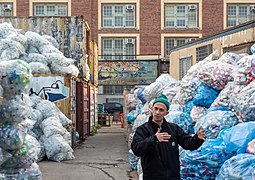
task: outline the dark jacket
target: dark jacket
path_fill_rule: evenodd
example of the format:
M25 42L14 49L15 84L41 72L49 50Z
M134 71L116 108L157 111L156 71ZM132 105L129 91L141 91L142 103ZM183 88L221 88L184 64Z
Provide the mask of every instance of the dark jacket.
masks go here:
M180 180L180 172L179 151L178 144L182 147L187 150L196 150L201 146L204 141L199 139L197 135L192 136L184 132L182 128L175 124L166 122L165 118L161 127L152 121L152 115L148 122L138 127L136 131L131 144L131 148L135 155L141 157L141 162L143 173L143 180ZM159 127L162 132L168 132L171 136L169 142L158 142L156 135L155 135Z

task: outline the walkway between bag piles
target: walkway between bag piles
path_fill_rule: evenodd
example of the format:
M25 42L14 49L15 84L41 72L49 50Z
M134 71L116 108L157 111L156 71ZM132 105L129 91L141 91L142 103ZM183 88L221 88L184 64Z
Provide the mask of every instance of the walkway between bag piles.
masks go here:
M114 124L110 127L102 127L95 136L88 137L84 143L74 149L74 154L76 158L70 161L64 161L59 163L50 161L43 161L39 163L40 169L42 172L43 180L54 180L58 179L65 180L73 180L80 179L84 180L88 179L95 180L137 180L138 178L136 172L132 171L128 163L128 157L127 159L128 149L125 135L126 129Z

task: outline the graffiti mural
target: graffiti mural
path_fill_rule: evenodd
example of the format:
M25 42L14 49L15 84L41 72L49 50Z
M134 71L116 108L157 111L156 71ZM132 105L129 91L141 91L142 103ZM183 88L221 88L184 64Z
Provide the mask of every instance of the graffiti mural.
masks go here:
M48 77L32 77L30 84L30 91L29 95L35 94L35 95L39 96L44 99L48 100L52 102L56 102L64 99L69 98L69 96L70 88L65 86L64 85L64 77L59 76L55 77L51 77L47 76Z
M158 73L158 62L156 61L120 61L122 62L116 61L106 62L100 61L102 62L99 62L98 70L98 74L99 84L102 85L144 85L149 84L155 81L157 77Z

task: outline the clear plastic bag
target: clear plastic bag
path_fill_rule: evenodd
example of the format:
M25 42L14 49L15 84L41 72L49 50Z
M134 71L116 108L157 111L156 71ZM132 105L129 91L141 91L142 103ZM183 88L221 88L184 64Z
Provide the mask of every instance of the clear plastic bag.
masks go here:
M200 69L198 76L200 81L217 90L221 90L224 89L227 83L234 80L233 75L234 70L235 72L235 66L227 63L222 63L217 61L213 61L215 62L208 63Z
M134 155L133 151L130 149L128 153L128 161L130 166L132 170L137 170L137 165L138 161L140 158Z
M51 72L50 68L46 65L42 63L38 62L32 62L30 63L29 64L29 65L31 68L33 74L51 74Z
M216 180L236 179L249 180L255 179L255 156L250 154L239 154L225 161L220 170L218 176L217 174Z
M38 155L40 152L41 147L40 146L39 142L33 137L29 135L26 135L25 139L22 145L21 149L19 149L11 151L9 150L8 152L13 156L9 158L2 164L1 168L6 169L10 168L14 169L19 168L29 168L33 163L37 161Z
M14 124L15 123L19 123L23 121L31 114L31 110L25 101L24 102L20 96L14 96L13 99L5 100L0 106L0 124L9 123L10 125L10 123Z
M50 137L51 136L56 134L60 134L63 135L65 133L66 129L64 128L63 127L58 118L53 116L43 120L41 126L41 128L46 138Z
M67 160L74 159L73 152L73 151L69 144L64 140L63 136L56 134L57 135L53 135L48 138L45 138L44 144L46 152L48 159L62 161ZM53 156L57 156L59 158L57 158ZM62 159L58 159L61 157L62 157ZM60 157L60 153L62 154Z
M205 131L206 137L212 139L216 138L221 130L224 129L226 129L234 126L238 123L238 119L237 118L233 112L229 110L210 110L212 111L207 111L207 113L199 119L195 126L195 129L198 129L199 126L203 126L202 127Z
M11 154L4 150L0 147L0 168L2 164L8 159L12 156Z
M56 107L55 104L50 101L46 100L42 100L41 102L37 104L36 109L40 111L42 113L43 117L43 119L45 119L49 117L55 116L58 112L59 111Z
M29 180L27 179L36 180L42 180L42 174L39 168L39 166L35 163L33 163L30 167L26 168L12 169L0 169L0 179L9 180L25 180L23 179Z
M27 63L21 60L11 60L9 61L2 61L0 64L0 76L2 76L2 78L0 81L0 85L2 86L3 90L3 97L7 99L11 99L14 95L28 94L30 78L32 77L31 70L31 69Z
M14 35L18 34L17 30L13 27L11 23L3 22L5 23L1 23L0 26L0 39L4 38L2 39L4 39L13 34Z
M43 55L38 53L30 53L29 55L28 53L27 61L28 63L35 62L39 62L45 64L43 65L47 65L52 61L48 61L48 59Z
M21 148L22 145L25 137L28 132L30 128L26 123L20 122L22 123L20 123L16 125L9 125L7 124L0 126L0 147L1 147L7 150L13 150Z
M232 103L236 105L233 108L235 111L240 122L242 122L255 121L255 90L254 85L255 87L255 81L252 81L251 83L239 91L236 95L234 99L234 103Z

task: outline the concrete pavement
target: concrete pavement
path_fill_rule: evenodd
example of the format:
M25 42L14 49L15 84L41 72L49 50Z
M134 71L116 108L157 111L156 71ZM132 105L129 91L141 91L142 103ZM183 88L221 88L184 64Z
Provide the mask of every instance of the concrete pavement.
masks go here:
M117 125L115 124L110 127L103 127L99 129L97 134L93 136L88 137L83 143L74 149L75 160L65 161L59 163L51 161L43 161L38 163L43 176L43 180L75 180L79 179L86 180L86 179L93 180L138 180L137 172L132 171L128 163L128 148L125 135L126 128L121 128L119 124Z

